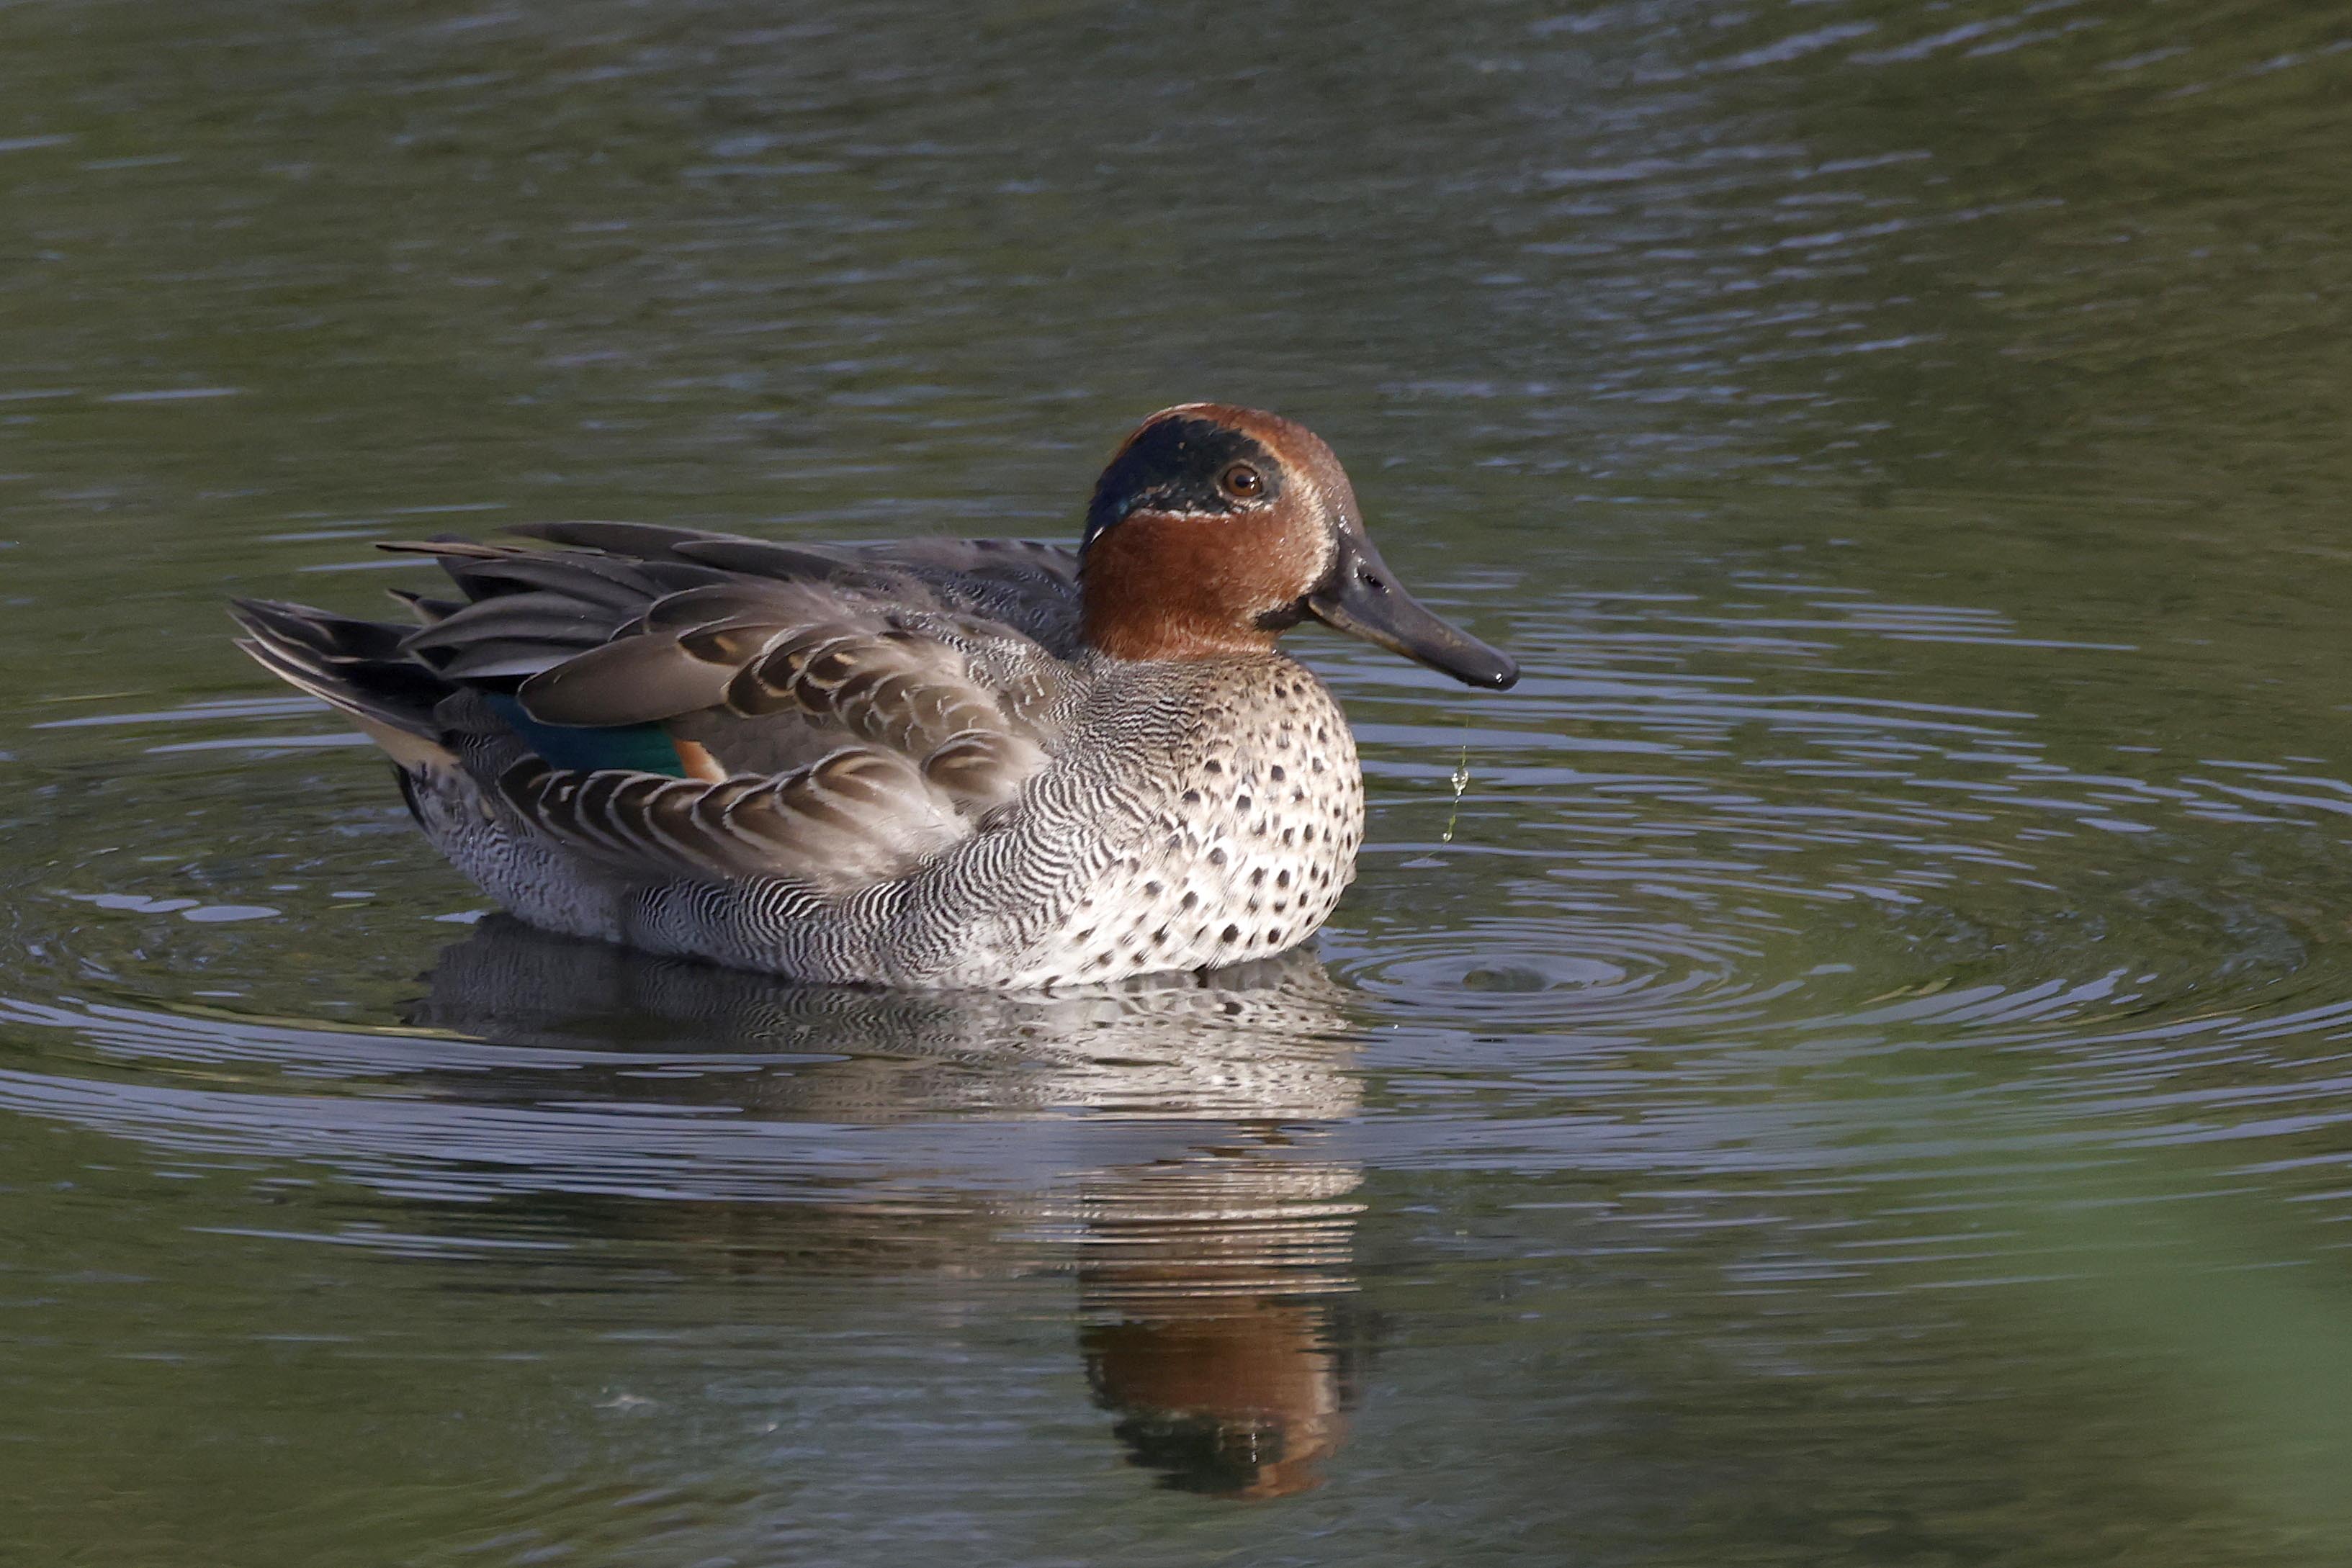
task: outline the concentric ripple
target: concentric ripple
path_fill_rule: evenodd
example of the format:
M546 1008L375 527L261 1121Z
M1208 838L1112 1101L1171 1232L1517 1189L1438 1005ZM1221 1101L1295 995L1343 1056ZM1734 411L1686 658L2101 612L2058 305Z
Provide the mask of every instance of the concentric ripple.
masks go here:
M1381 931L1375 945L1354 933L1335 934L1325 942L1327 959L1342 980L1392 1008L1417 1011L1440 1010L1470 1024L1522 1028L1698 1027L1760 1017L1801 982L1769 977L1761 944L1738 934L1665 925L1639 925L1591 916L1546 919L1478 916L1451 929Z

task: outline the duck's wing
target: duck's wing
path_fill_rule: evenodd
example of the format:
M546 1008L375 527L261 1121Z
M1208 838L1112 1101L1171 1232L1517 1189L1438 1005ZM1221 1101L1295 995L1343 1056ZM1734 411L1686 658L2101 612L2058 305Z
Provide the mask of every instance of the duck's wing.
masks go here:
M478 734L449 742L451 753L479 760L498 795L548 835L618 871L650 877L779 876L840 893L899 874L981 828L1042 768L1059 743L1080 674L1058 650L1075 637L1075 562L1052 546L947 540L877 547L796 546L632 524L579 523L530 528L556 549L438 540L394 548L435 556L462 592L463 600L407 599L422 624L371 655L404 660L453 692L442 721Z
M533 756L503 770L494 782L498 795L543 833L623 876L664 881L774 877L841 895L907 873L926 858L971 835L972 825L915 762L878 747L849 744L806 767L776 776L741 775L713 781L620 768L560 769Z

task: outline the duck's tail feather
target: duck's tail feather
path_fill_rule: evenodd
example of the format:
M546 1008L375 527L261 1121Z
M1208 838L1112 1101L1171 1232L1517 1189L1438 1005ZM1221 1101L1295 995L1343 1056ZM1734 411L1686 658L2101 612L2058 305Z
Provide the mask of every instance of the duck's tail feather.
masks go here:
M456 688L401 650L404 628L342 616L289 602L241 599L231 601L231 614L247 633L236 645L278 678L339 709L404 768L454 765L457 758L442 742L434 711Z

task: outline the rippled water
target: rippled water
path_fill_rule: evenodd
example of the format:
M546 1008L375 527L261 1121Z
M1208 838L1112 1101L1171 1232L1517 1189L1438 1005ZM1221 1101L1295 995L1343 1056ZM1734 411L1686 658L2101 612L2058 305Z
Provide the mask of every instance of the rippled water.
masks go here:
M108 5L0 5L0 1531L28 1563L1059 1562L2336 1564L2351 1541L2352 790L2346 113L2352 16L2340 6L1856 4L1126 10L1078 7ZM1297 639L1356 721L1374 801L1362 878L1315 952L1251 972L1083 996L948 999L817 991L545 939L494 915L416 840L372 750L229 650L220 597L252 591L355 608L414 575L372 540L569 516L642 517L804 538L959 531L1067 536L1101 454L1145 410L1198 395L1279 407L1333 440L1398 570L1528 668L1492 698L1319 633Z

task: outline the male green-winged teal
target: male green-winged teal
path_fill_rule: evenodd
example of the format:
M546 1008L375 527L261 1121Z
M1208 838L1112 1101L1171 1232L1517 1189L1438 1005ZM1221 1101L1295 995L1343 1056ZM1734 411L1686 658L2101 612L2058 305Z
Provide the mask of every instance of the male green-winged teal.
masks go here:
M1351 877L1364 822L1361 777L1346 718L1317 677L1275 649L1277 633L1310 616L1479 687L1509 687L1515 662L1429 613L1399 587L1366 536L1350 483L1328 446L1301 425L1262 412L1197 402L1154 413L1121 445L1097 484L1078 549L1025 541L929 539L873 545L798 545L631 523L551 523L515 530L557 548L446 541L393 547L436 556L464 598L406 598L422 625L391 626L275 601L238 601L243 648L271 672L341 710L388 752L415 819L457 867L524 920L550 929L809 980L938 988L1035 988L1229 965L1290 949L1319 929Z

